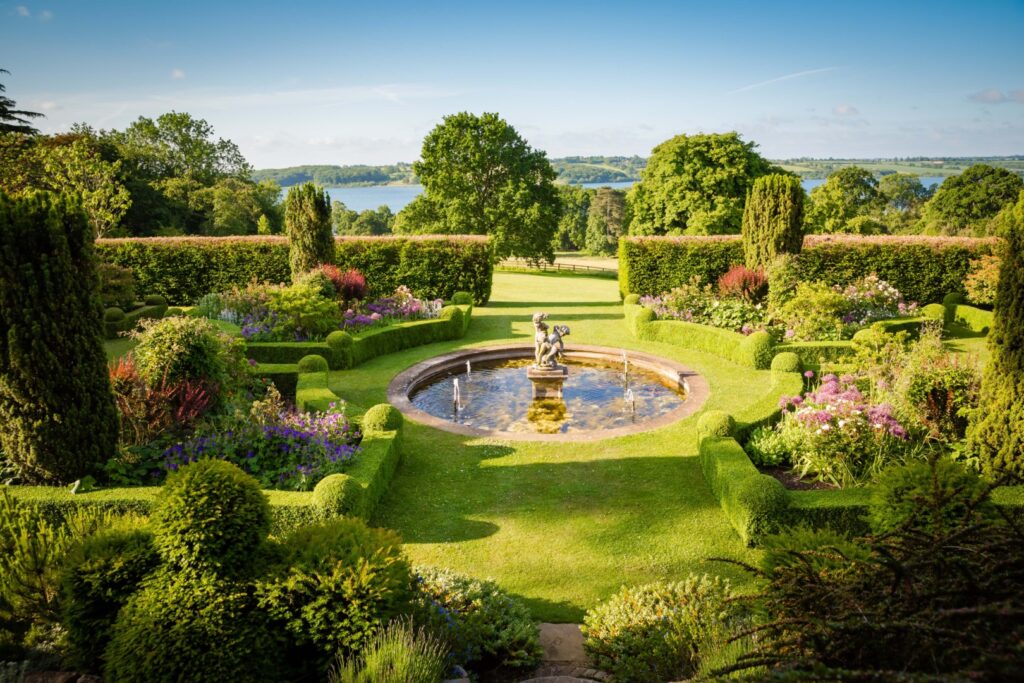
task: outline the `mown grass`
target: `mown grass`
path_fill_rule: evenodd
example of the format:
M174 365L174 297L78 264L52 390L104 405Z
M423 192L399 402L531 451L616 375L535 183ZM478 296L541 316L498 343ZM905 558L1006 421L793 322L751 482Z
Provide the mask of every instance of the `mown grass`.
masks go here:
M680 578L690 572L718 572L745 583L746 577L729 565L709 562L711 556L752 560L755 554L741 543L705 485L696 459L695 417L652 432L604 441L559 443L502 442L456 435L416 424L407 424L404 461L373 522L400 531L413 561L444 566L479 577L489 577L527 600L538 619L563 622L580 620L585 610L615 592L621 585ZM361 408L385 400L386 385L398 372L419 361L460 346L512 341L531 342L533 312L548 311L552 322L568 324L572 330L567 342L635 348L678 360L705 374L712 388L707 407L735 411L769 392L769 373L747 370L718 358L661 344L638 344L625 328L615 282L596 278L497 273L491 304L477 308L467 337L378 358L355 369L331 373L331 388Z

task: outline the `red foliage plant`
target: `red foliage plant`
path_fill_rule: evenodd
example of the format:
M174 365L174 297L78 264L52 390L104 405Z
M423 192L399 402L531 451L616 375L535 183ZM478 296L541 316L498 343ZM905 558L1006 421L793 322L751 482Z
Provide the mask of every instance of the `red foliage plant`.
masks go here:
M763 269L752 270L742 265L735 265L719 279L718 284L719 295L724 298L739 298L752 303L760 303L768 293L768 281Z
M346 303L355 300L361 300L366 297L367 287L365 276L358 270L353 268L344 273L341 278L341 283L338 289L340 296Z
M185 429L193 424L215 404L216 390L205 382L188 380L170 383L164 378L158 386L151 387L139 376L132 357L128 355L121 358L109 368L111 387L121 419L121 442L127 445L140 445L151 441L165 432Z
M340 269L336 265L325 263L319 267L320 272L330 280L333 285L336 292L340 293L344 285L344 276Z

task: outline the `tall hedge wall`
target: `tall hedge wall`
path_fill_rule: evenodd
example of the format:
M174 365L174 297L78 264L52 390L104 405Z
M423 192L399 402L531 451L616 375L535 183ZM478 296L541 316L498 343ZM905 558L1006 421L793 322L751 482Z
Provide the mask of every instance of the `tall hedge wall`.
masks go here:
M215 237L135 238L98 240L97 250L101 260L133 269L140 291L163 295L171 305L191 305L207 293L221 291L256 280L274 282L290 282L288 241L283 236ZM488 238L483 236L402 236L398 237L337 237L335 248L335 263L342 268L357 268L365 275L372 296L388 295L399 285L407 285L420 297L449 299L456 291L470 291L476 304L485 304L490 296L493 271L492 251Z
M810 235L805 238L802 252L797 259L797 267L803 280L822 280L830 284L844 284L854 279L873 273L893 284L906 298L923 304L940 302L947 293L964 293L964 283L971 259L993 252L998 243L997 239L909 236ZM621 293L658 294L681 284L697 274L705 282L715 282L732 265L744 262L741 238L737 236L713 237L627 237L620 240L619 280Z

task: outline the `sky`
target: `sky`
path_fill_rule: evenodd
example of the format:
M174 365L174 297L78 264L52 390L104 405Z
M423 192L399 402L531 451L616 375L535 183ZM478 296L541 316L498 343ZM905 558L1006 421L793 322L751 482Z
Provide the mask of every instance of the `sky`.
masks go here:
M123 128L138 117L184 110L211 123L219 136L233 140L256 168L311 164L384 164L417 159L423 138L445 115L461 111L500 113L532 145L555 157L574 155L647 155L656 144L679 133L738 131L768 158L833 157L978 156L1024 154L1024 0L803 2L596 2L427 2L195 2L0 1L0 67L12 72L0 77L18 106L47 114L37 126L49 134L83 121L99 128Z

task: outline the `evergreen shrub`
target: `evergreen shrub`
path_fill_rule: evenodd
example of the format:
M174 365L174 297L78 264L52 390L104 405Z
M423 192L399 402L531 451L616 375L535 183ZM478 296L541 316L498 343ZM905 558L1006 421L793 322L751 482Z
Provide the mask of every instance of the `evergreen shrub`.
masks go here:
M85 476L98 474L100 468L116 451L119 428L117 411L110 388L106 356L102 345L104 313L99 293L93 232L77 198L41 193L13 200L0 193L0 425L0 449L28 483L68 483Z

